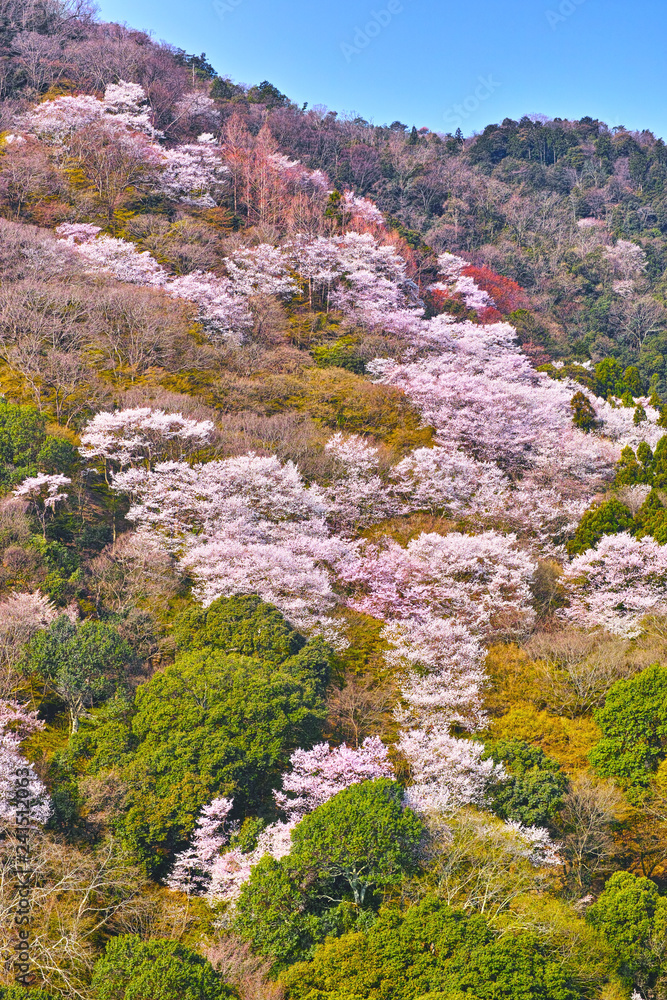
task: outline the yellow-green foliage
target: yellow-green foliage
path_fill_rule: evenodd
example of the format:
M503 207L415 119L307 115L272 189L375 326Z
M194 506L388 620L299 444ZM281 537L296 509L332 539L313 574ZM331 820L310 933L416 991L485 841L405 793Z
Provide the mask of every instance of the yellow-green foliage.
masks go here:
M266 386L273 389L272 407L275 411L291 408L307 412L316 420L328 426L350 433L370 434L400 451L427 445L433 440L432 428L423 426L420 414L407 400L401 391L390 387L374 384L358 375L343 369L330 368L325 370L308 369L299 377L267 379Z
M532 700L536 693L536 682L535 666L529 655L515 644L497 644L490 647L486 660L486 671L489 678L489 686L485 694L485 706L488 712L495 716L504 714L510 707L519 702Z
M345 608L340 616L345 624L345 630L349 646L335 657L334 668L343 673L348 672L357 675L370 675L375 678L381 678L388 672L384 659L384 652L388 649L388 644L381 634L384 628L384 623L367 615Z
M490 734L495 739L516 739L538 746L549 756L555 759L565 771L573 772L588 766L588 753L601 737L601 732L593 720L588 718L572 719L551 715L547 712L537 710L533 704L520 703L515 705L503 716L493 721L490 727Z

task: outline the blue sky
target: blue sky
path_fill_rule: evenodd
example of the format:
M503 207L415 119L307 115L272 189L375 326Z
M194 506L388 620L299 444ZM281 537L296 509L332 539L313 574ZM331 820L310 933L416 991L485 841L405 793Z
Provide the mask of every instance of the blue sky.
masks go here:
M105 19L126 22L191 52L205 52L219 73L250 85L267 79L295 101L359 114L377 124L399 121L449 132L459 124L466 135L506 116L517 118L526 112L573 118L589 115L630 128L648 128L667 138L666 62L667 6L663 0L457 0L209 0L102 0L101 13Z

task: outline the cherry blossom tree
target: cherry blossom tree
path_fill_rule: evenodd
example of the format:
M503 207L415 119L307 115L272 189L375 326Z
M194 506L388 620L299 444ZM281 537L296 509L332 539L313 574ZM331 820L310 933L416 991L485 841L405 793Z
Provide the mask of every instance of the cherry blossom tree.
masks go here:
M462 296L467 307L479 312L494 305L494 301L488 293L477 286L472 277L468 276L462 275L457 280L454 286L454 292Z
M96 123L102 123L110 128L119 129L123 128L143 132L152 137L158 134L152 126L145 92L141 86L120 80L118 84L108 84L103 101L90 95L64 96L42 102L25 114L21 120L22 128L41 139L53 144L63 144L78 132Z
M417 812L424 813L453 811L465 805L484 806L487 786L505 776L502 765L497 765L491 760L481 760L484 750L483 744L453 737L445 730L427 727L404 731L396 747L405 757L411 769L412 783L406 790L405 796L406 804Z
M17 665L25 645L39 629L47 627L57 616L56 608L48 598L38 591L34 593L11 592L6 599L0 601L0 665L12 669Z
M386 748L378 737L368 737L357 750L344 745L331 749L327 743L318 744L311 750L296 750L290 758L291 771L282 776L282 791L273 793L278 809L286 814L289 823L294 823L339 792L353 784L382 777L393 777L393 769L388 757Z
M103 235L96 236L92 231L95 227L87 227L91 238L87 238L82 226L78 225L74 233L70 224L65 224L55 231L64 237L63 241L72 246L77 255L85 261L91 273L106 273L120 281L134 284L160 287L167 282L167 273L148 251L138 251L135 245L122 239Z
M40 472L37 476L26 478L14 491L14 495L18 497L25 497L42 526L43 535L46 539L46 524L49 516L54 514L58 503L64 502L68 496L62 489L71 483L71 479L61 474L49 475Z
M336 469L331 482L323 491L328 501L329 519L337 530L345 534L353 532L359 528L401 513L405 507L396 493L379 475L379 449L371 445L358 435L343 436L342 432L338 432L326 443L325 450L336 459Z
M236 292L247 296L262 294L292 297L298 289L297 283L289 273L289 261L282 249L268 244L261 244L256 247L235 251L225 261L227 271Z
M198 307L198 317L212 342L217 343L231 339L239 341L252 324L252 316L248 309L246 296L239 293L227 278L221 278L209 272L197 271L185 276L173 277L153 258L149 251L139 251L134 244L121 239L103 235L96 238L97 227L79 224L64 224L56 230L63 237L62 242L72 247L75 253L86 262L91 273L105 273L120 281L162 289L168 295L191 302Z
M212 869L217 855L228 842L231 835L237 831L238 823L229 820L229 815L233 807L233 800L222 797L216 799L203 807L197 821L191 844L188 848L177 854L171 871L166 883L170 889L190 895L204 895L210 886Z
M453 725L473 732L483 727L485 718L482 707L482 693L487 680L483 664L485 652L478 639L471 634L466 627L451 620L428 617L424 621L413 620L392 622L385 627L382 635L392 646L385 656L387 663L395 669L401 688L402 705L396 713L403 726L433 726L448 729Z
M351 190L345 190L343 197L343 206L345 214L354 222L360 222L374 226L384 227L385 223L382 213L377 207L374 202L367 198L357 197Z
M278 821L266 827L260 834L253 850L244 852L237 848L223 850L237 827L228 820L234 802L226 798L217 799L202 809L190 846L176 857L167 885L172 889L194 895L205 895L213 902L223 900L232 903L238 896L242 886L250 876L252 867L268 854L278 859L287 855L291 848L291 833L300 819L339 792L353 784L382 777L393 777L393 771L384 744L377 737L368 739L356 750L346 746L331 748L325 742L308 751L296 750L291 757L292 771L282 776L283 791L274 793L277 805L287 816L287 822Z
M648 615L667 615L667 546L660 545L652 538L637 539L625 532L614 535L605 535L594 549L590 549L574 559L566 568L564 578L569 597L569 607L562 611L563 617L587 628L602 628L612 633L631 638L640 634L642 620Z
M647 266L647 259L645 251L637 244L627 240L619 239L613 246L605 247L604 254L606 259L620 278L627 280L645 271Z
M277 822L267 827L260 833L256 847L253 851L244 853L238 849L232 849L216 857L211 868L211 881L207 895L211 902L235 902L239 895L243 884L249 879L252 867L268 854L278 860L290 853L291 847L291 834L296 824Z
M217 345L229 340L239 342L253 325L253 317L248 308L246 297L239 294L230 281L226 278L217 276L209 272L196 271L190 274L173 278L165 284L164 289L171 296L193 302L198 308L198 320L203 326L210 341Z
M450 515L459 515L465 511L472 513L496 513L507 505L509 499L507 479L496 465L490 462L480 462L461 451L448 447L437 446L433 448L418 448L399 463L392 471L397 490L412 510L426 509L434 513L441 510Z
M45 727L45 723L37 717L37 713L28 710L17 702L2 700L0 704L0 823L11 826L17 822L18 801L22 802L21 812L29 818L29 822L43 824L49 819L51 809L47 791L31 765L20 754L21 743L29 736Z
M337 630L326 614L339 602L331 583L330 568L347 556L350 545L331 535L326 523L327 506L323 494L316 485L306 488L296 467L290 461L282 465L275 456L268 458L252 454L193 467L177 462L158 463L150 474L136 468L114 475L113 489L130 493L135 501L126 516L141 529L158 532L197 578L196 595L207 605L220 596L254 593L280 608L294 624L309 631L316 630L337 642Z
M158 458L182 459L211 443L215 428L211 420L199 421L184 417L181 413L167 413L161 409L153 410L151 406L97 413L86 425L82 433L80 452L85 459L103 459L106 477L108 482L108 465L122 469L128 466L142 464L150 468Z
M370 544L341 566L343 580L363 586L364 594L351 600L351 605L358 610L387 621L395 619L412 619L419 621L429 616L452 617L481 635L500 635L515 634L531 625L534 615L531 607L529 586L536 566L531 557L519 548L515 535L503 536L490 530L475 537L454 532L445 536L434 533L423 533L403 548L394 541L388 541L381 547Z
M392 245L380 243L372 234L351 231L341 236L311 239L299 236L285 247L293 268L307 286L310 302L319 299L327 310L332 306L372 328L378 327L407 336L417 336L423 311L417 298L415 285L407 278L407 264Z
M226 184L229 179L229 169L221 158L221 151L213 137L202 133L195 144L183 144L163 152L163 168L159 177L158 190L173 200L196 207L213 207L217 204Z
M150 121L150 110L146 93L143 88L138 84L121 80L116 84L108 84L105 89L103 102L104 113L112 117L115 122L120 122L131 128L141 130L152 136L157 134Z

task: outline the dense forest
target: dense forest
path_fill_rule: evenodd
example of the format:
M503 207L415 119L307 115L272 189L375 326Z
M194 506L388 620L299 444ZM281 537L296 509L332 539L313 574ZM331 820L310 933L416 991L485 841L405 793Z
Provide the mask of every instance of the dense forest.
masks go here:
M294 103L268 81L243 88L196 56L121 25L102 23L83 0L0 0L0 999L13 1000L659 1000L667 996L667 540L667 150L651 132L536 116L489 125L479 136L445 135L397 121L382 126Z

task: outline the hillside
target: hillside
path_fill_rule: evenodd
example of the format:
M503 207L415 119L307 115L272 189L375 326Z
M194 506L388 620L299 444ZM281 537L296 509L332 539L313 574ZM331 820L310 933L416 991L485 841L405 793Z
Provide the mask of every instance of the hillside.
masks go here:
M666 153L662 140L593 120L506 120L475 136L441 135L397 122L382 127L294 104L269 82L242 88L198 57L122 26L102 23L84 4L7 0L0 9L0 850L0 999L171 1000L657 1000L667 995L667 371L665 367Z

